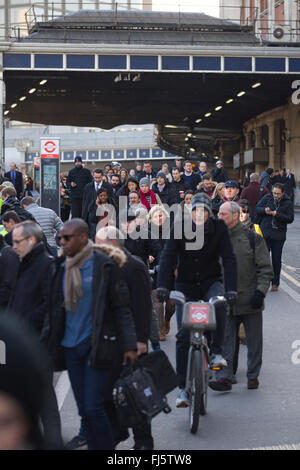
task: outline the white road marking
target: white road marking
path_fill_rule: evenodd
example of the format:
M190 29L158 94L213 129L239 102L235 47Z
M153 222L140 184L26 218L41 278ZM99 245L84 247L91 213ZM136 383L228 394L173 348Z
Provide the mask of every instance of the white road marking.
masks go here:
M290 444L273 446L259 447L255 448L251 448L241 449L244 450L300 450L300 443L298 444Z
M60 412L62 408L67 395L70 389L70 383L67 371L63 371L61 374L55 387L56 397L57 395L58 408Z
M298 287L300 288L300 282L296 280L293 276L287 273L283 270L281 270L281 275L283 276Z
M280 283L280 287L298 303L300 303L300 294L290 287L285 281L281 280Z

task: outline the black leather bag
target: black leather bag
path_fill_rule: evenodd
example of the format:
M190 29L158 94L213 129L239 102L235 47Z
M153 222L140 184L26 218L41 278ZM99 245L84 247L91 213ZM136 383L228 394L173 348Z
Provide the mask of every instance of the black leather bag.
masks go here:
M123 371L120 378L116 382L113 389L113 399L119 421L123 427L131 427L145 423L145 420L150 423L153 418L158 414L163 411L168 414L171 411L166 398L161 391L157 388L150 372L146 369L142 367L137 367L134 371L131 366L126 366Z
M145 368L150 371L154 382L158 389L165 395L169 393L178 386L178 379L176 373L167 356L165 352L161 350L158 350L141 356L138 360L138 365Z

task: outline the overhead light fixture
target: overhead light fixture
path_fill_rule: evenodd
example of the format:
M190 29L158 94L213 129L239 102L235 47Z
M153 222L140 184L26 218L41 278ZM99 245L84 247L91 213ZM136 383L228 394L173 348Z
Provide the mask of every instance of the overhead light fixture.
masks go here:
M210 117L211 116L211 112L209 112L205 114L205 117Z
M260 84L262 83L258 82L254 84L253 83L252 88L256 88L262 85Z
M187 133L187 137L192 137L192 132L188 132L190 133Z
M199 118L195 120L196 123L200 123L202 120L202 118Z
M222 109L222 106L217 106L215 109L215 111L218 111Z
M17 103L14 103L9 107L14 108L17 106Z
M191 153L192 152L193 152L197 151L193 148L190 148Z
M168 124L163 127L170 128L177 128L177 126Z
M26 98L26 96L23 96L19 98L19 101L24 101Z
M32 88L27 92L30 94L34 93L36 90L36 88Z
M189 138L187 137L186 136L184 140L187 142L189 141Z
M227 100L226 103L227 104L229 104L233 102L235 100L231 98Z
M215 157L214 155L214 159L216 159L216 160L220 158L216 155Z
M244 95L245 95L246 92L244 91L242 91L238 93L237 96L240 97Z
M7 111L4 111L4 115L5 115L9 114L9 110L5 110Z
M41 85L43 85L47 83L47 80L45 79L43 80L42 80L38 83Z

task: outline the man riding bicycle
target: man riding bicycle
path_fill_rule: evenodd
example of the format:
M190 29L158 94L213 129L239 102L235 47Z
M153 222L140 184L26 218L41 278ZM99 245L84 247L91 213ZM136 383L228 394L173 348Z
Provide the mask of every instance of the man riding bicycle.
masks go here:
M234 303L237 295L237 263L227 227L223 221L214 219L212 215L212 203L209 197L202 193L197 193L192 200L192 218L191 229L197 241L197 233L202 233L204 239L201 247L198 242L192 247L190 234L183 230L182 238L176 237L176 220L171 230L170 238L166 243L160 258L157 295L162 302L168 299L172 284L174 260L177 259L177 274L175 284L175 289L185 294L187 301L197 301L201 299L207 301L213 296L224 295L230 303ZM190 341L189 331L181 328L183 305L177 304L176 310L178 330L176 348L176 365L179 382L179 393L176 402L177 407L189 407L189 398L185 390L188 353ZM212 335L211 349L213 366L227 366L226 360L222 356L222 348L224 335L226 314L226 306L220 304L216 309L217 328ZM220 259L222 259L224 278L224 284ZM188 224L189 220L182 220L182 225Z

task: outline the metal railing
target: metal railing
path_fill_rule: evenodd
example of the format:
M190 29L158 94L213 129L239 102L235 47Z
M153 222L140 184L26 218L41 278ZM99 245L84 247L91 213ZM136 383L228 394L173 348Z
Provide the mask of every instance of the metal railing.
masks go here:
M55 21L55 28L70 29L74 28L97 29L108 29L112 28L132 30L146 29L155 31L164 30L180 27L188 31L198 30L207 33L225 30L229 31L231 24L233 29L240 25L242 31L252 30L260 39L280 42L300 40L300 27L298 18L290 21L275 21L265 17L264 12L259 12L258 7L250 7L246 10L239 6L227 6L225 11L221 4L219 11L221 17L217 17L209 13L212 9L206 13L202 21L202 30L200 20L192 11L193 5L187 2L168 4L160 3L156 10L152 9L152 0L142 0L135 2L130 0L123 2L95 0L84 4L80 0L76 3L62 2L36 2L25 12L24 21L9 26L0 25L0 38L17 41L28 34L38 31L48 25L53 27ZM275 28L283 28L283 38L276 38L274 34ZM236 9L237 14L231 12L232 18L225 16L228 10ZM102 15L93 15L93 10ZM213 8L207 3L206 8ZM123 16L126 10L126 17Z

